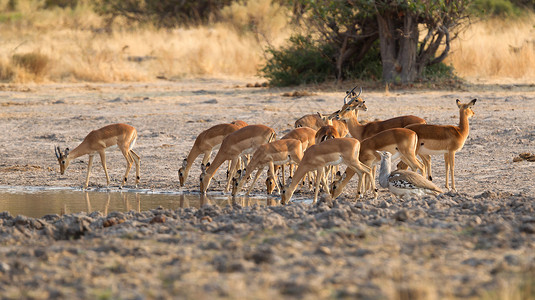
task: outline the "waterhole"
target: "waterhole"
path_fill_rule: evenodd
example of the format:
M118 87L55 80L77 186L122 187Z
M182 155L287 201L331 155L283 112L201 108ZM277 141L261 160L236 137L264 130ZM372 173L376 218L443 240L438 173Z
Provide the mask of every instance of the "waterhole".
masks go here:
M161 207L167 209L174 209L192 207L198 208L205 204L209 204L223 206L237 204L242 206L261 205L278 205L278 199L265 196L243 197L234 197L220 193L202 196L198 194L145 190L118 190L102 189L86 191L79 189L44 187L24 187L0 186L0 212L7 211L13 216L22 215L35 218L39 218L49 214L68 214L82 212L90 213L95 211L99 211L106 215L110 212L115 211L125 212L130 211L144 211Z

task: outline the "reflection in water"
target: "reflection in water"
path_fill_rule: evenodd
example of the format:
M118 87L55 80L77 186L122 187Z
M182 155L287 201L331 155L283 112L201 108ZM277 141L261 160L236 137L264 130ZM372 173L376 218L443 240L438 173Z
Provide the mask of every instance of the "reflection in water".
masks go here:
M198 208L206 204L222 206L230 205L251 206L256 204L261 205L279 205L277 199L270 197L265 198L247 197L233 197L229 195L210 195L167 193L157 193L150 191L132 192L112 191L85 191L64 189L64 190L29 187L22 189L18 187L0 187L0 212L7 211L14 215L22 215L38 218L48 214L68 214L82 212L90 213L98 210L105 215L114 211L124 212L133 210L139 212L154 209L160 207L167 209L173 209L193 207Z

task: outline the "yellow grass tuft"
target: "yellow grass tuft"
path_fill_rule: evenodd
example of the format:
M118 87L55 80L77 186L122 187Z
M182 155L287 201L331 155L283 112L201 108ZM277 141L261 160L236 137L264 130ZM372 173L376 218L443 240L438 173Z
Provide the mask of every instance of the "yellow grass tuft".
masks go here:
M283 45L292 32L288 11L272 0L251 0L233 4L222 11L222 21L211 25L187 28L164 29L128 24L124 20L117 22L111 33L106 32L106 22L84 0L75 8L40 10L41 1L18 0L17 11L0 12L0 34L2 41L0 52L0 80L20 82L36 81L69 82L85 81L96 82L135 81L150 81L159 78L174 79L188 77L248 77L256 75L260 66L265 63L264 48L269 44L277 47ZM446 62L453 65L458 75L469 80L535 82L535 16L531 15L518 21L489 20L475 24L453 42L452 51ZM48 62L41 67L30 67L14 58L34 52L45 57ZM0 7L5 7L6 1L0 0Z
M452 52L445 62L453 65L458 75L471 81L480 80L499 83L505 81L528 82L535 82L535 16L531 15L516 21L494 19L474 24L456 40L452 44Z

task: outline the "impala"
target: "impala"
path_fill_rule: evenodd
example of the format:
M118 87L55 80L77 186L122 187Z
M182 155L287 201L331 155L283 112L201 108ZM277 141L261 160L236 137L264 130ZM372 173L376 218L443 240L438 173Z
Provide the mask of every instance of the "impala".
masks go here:
M236 171L240 156L251 154L261 145L273 141L276 135L274 130L264 125L249 125L238 130L230 134L223 139L221 146L216 156L208 168L203 168L200 178L201 183L200 188L201 193L205 194L211 180L218 168L227 160L231 160L231 165L228 180L225 191L229 190L231 181Z
M458 98L456 102L459 109L459 113L460 117L459 126L448 125L413 124L405 127L416 132L419 140L419 147L418 154L422 157L428 177L431 181L431 155L436 155L443 154L444 156L446 173L445 186L449 190L448 178L451 177L451 182L452 190L456 191L454 177L455 157L455 153L462 149L469 133L469 123L468 119L474 115L472 107L478 99L474 99L463 105Z
M371 176L371 172L370 168L360 163L358 159L360 146L360 141L350 138L338 138L324 141L323 143L314 145L305 151L304 155L289 186L285 186L281 192L281 204L286 204L291 198L298 185L307 173L313 171L317 171L318 175L316 176L314 202L315 203L317 199L319 191L319 186L321 179L329 194L327 183L325 181L324 170L325 166L336 165L343 163L360 174L359 189L363 181L362 179L364 175ZM372 182L373 189L375 189L374 182Z
M360 144L360 148L359 161L372 169L372 175L370 179L374 182L375 176L376 165L380 163L381 157L377 151L386 151L392 154L399 154L402 160L408 164L414 170L419 170L423 173L423 167L416 157L416 153L418 144L418 137L414 131L403 128L393 128L381 132L373 136L363 140ZM331 191L333 199L338 197L344 188L356 172L351 169L347 169L341 181L333 182ZM365 185L367 189L370 185L366 183Z
M326 116L319 113L313 114L309 114L302 117L295 122L295 128L308 127L313 129L317 131L324 125L333 125L339 133L341 137L345 137L348 132L348 128L346 123L347 122L335 119L330 119Z
M393 128L402 128L410 124L424 124L427 122L423 119L412 115L396 117L382 121L376 121L370 122L364 125L360 124L358 120L358 110L367 111L367 107L364 101L359 97L362 91L358 94L353 94L353 91L349 92L346 96L347 97L351 95L351 100L347 104L344 98L344 104L341 110L328 117L330 118L334 118L346 121L349 132L353 137L361 141L382 131Z
M180 186L184 186L189 174L190 169L198 155L204 154L201 164L202 166L206 166L210 158L213 149L220 145L225 137L229 134L234 132L248 125L245 122L238 120L228 124L218 124L200 133L197 137L187 157L183 161L182 167L178 170L178 174L180 182Z
M316 130L309 127L300 127L292 130L282 137L281 140L288 139L294 139L299 140L302 144L302 150L304 151L314 144L315 144L315 138ZM275 187L275 178L267 177L266 184L269 192L271 187ZM293 175L293 164L290 164L290 169L289 167L290 172L289 176L292 177ZM284 165L282 165L282 172L283 186L285 183L284 178Z
M94 156L97 152L100 156L102 164L106 177L108 187L110 183L106 162L105 149L117 145L121 151L125 158L127 163L125 175L120 187L126 183L128 175L133 163L135 163L136 169L136 186L138 185L140 177L140 157L132 150L137 138L137 132L135 128L126 124L111 124L97 130L91 131L84 139L81 144L71 151L67 147L62 154L59 147L55 147L55 153L59 163L62 176L72 160L84 155L89 155L88 168L84 188L88 188L90 174Z
M293 162L299 164L303 156L302 142L294 139L284 139L261 145L254 153L248 165L247 164L245 175L240 178L239 182L235 182L237 188L233 190L232 196L240 192L245 182L255 170L257 171L253 181L250 186L246 194L249 195L265 166L269 166L269 174L272 178L276 178L274 165L282 165L286 163ZM275 183L276 188L279 189L279 188L276 182Z

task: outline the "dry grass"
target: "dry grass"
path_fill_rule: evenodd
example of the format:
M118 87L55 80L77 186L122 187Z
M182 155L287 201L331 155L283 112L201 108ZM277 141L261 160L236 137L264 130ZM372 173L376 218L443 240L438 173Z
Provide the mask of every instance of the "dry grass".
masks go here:
M472 81L479 80L493 82L513 81L518 82L535 82L535 16L531 15L518 21L490 20L472 25L460 38L454 41L452 48L452 54L448 57L447 62L453 65L458 75Z
M152 81L161 78L174 79L188 77L247 77L256 75L259 67L265 61L263 48L268 44L281 46L292 32L288 22L288 12L270 0L251 0L245 4L228 7L222 13L224 21L212 25L186 29L165 30L148 27L133 27L124 23L118 23L111 34L104 32L104 20L87 6L81 5L74 9L39 10L40 1L32 0L19 0L17 11L0 13L0 34L2 41L0 52L0 81L19 82L80 82ZM535 42L534 33L535 15L514 23L496 20L475 24L452 46L452 53L447 62L453 65L460 76L473 80L497 81L507 77L517 81L535 81ZM12 57L34 52L46 58L48 62L40 72L16 63ZM0 0L0 8L6 7L7 0Z

